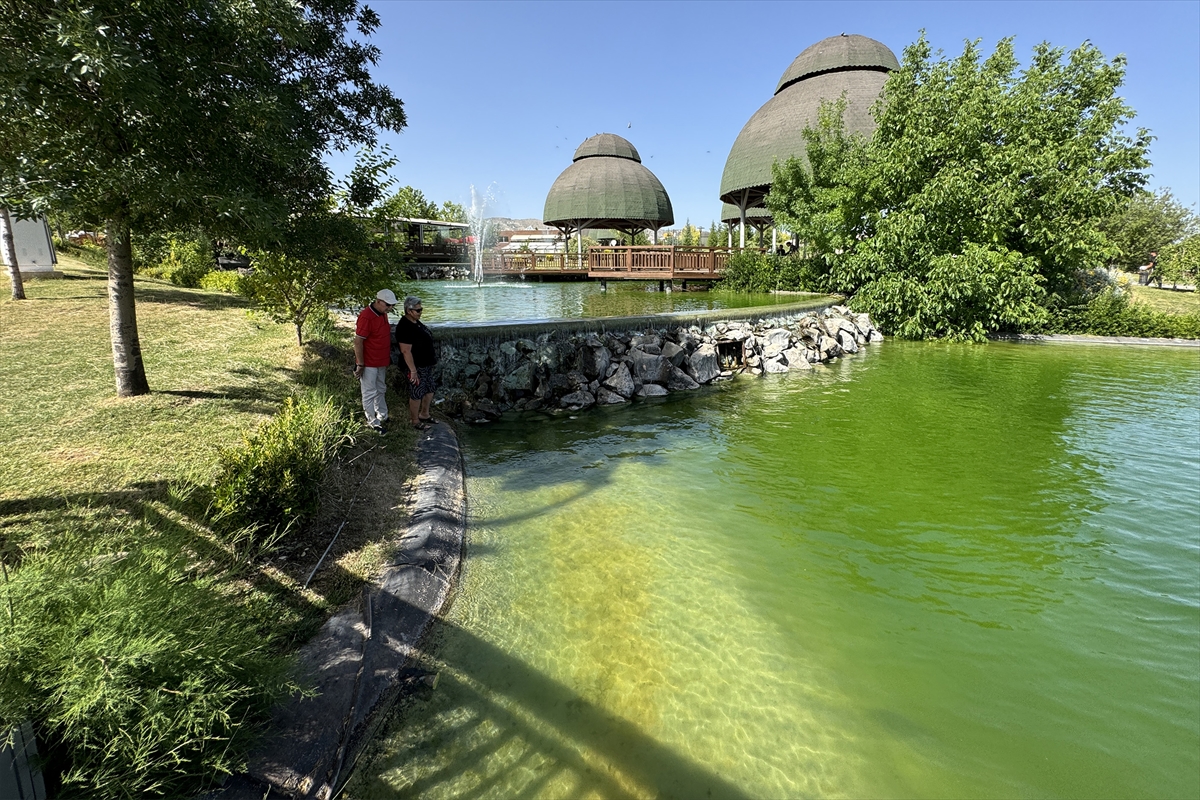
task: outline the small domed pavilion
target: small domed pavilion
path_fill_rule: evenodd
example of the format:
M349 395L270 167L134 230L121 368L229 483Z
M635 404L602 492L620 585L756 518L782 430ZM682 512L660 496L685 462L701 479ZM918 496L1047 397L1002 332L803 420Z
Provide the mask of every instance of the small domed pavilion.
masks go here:
M793 157L806 159L806 143L802 135L805 127L816 127L821 101L835 102L844 95L846 102L844 121L846 130L870 136L876 126L870 111L890 72L900 67L896 57L886 45L865 36L843 34L821 40L801 52L779 80L773 97L752 116L736 138L726 162L720 185L720 199L737 209L743 247L745 226L750 211L762 207L771 185L773 163Z
M543 222L561 230L566 237L589 228L610 228L630 235L631 244L637 231L652 229L656 243L659 229L674 222L671 202L662 184L642 162L636 148L627 140L615 134L601 133L586 139L575 152L572 163L553 183L545 202Z

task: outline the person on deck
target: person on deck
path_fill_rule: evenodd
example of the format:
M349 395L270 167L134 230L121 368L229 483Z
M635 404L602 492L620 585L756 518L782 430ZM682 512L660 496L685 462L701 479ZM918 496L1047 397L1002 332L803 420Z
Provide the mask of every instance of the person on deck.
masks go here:
M357 320L353 345L355 357L355 377L359 379L363 406L368 425L378 434L385 433L389 414L386 402L386 374L391 362L391 329L387 314L398 303L395 295L389 288L378 291L374 301L360 312Z
M395 337L401 353L402 369L406 370L408 378L410 423L416 430L427 430L432 422L430 406L436 387L433 368L437 361L431 331L420 321L424 306L419 298L410 295L404 299L404 314L396 326Z

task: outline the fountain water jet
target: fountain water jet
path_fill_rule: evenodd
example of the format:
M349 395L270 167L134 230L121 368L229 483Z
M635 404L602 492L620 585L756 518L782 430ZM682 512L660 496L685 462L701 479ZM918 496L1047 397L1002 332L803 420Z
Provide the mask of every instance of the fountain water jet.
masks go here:
M467 221L473 241L474 250L472 259L473 267L473 279L477 285L483 282L483 250L487 236L491 230L492 224L485 216L487 209L495 200L492 190L493 183L481 195L473 184L470 188L471 198L470 207L467 211Z

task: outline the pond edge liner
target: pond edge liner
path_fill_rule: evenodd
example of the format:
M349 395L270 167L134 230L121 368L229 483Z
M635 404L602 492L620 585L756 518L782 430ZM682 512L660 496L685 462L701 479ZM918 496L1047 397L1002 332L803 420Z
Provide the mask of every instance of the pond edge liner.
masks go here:
M418 470L411 517L378 581L365 587L359 601L338 611L298 653L302 684L316 689L315 696L293 695L277 707L269 733L248 760L247 774L232 776L220 790L203 796L211 800L259 800L272 790L289 797L325 800L335 797L352 773L355 762L401 695L427 677L418 670L406 669L416 662L423 638L451 600L462 562L466 522L466 500L463 463L459 441L449 423L437 422L416 443Z
M1073 344L1096 345L1153 346L1200 348L1200 339L1109 336L1078 334L1055 334L1051 335L1033 334L1019 334L1015 335L995 335L988 338L995 341L1035 344Z

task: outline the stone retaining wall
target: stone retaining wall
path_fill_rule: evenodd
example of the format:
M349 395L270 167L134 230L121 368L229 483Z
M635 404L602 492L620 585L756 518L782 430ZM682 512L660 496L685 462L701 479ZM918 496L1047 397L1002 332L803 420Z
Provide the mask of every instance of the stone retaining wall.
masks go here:
M494 420L506 411L576 411L596 405L619 404L689 390L745 372L760 374L806 369L884 339L866 316L826 301L765 309L709 312L682 319L665 316L556 323L547 322L506 325L440 326L433 328L439 349L439 409L472 423Z

